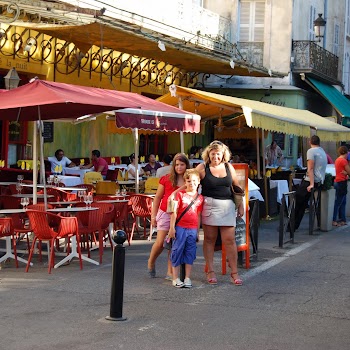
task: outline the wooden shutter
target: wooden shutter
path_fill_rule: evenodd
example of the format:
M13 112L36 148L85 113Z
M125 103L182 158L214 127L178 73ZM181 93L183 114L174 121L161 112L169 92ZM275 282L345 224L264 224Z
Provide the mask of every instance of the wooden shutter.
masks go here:
M243 42L252 41L264 41L264 31L265 9L265 1L241 1L240 6L240 37L239 41Z

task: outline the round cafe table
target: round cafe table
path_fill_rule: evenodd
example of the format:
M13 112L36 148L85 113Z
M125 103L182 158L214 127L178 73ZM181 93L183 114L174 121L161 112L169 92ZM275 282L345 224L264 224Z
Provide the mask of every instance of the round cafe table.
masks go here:
M52 213L59 212L71 212L69 213L81 212L88 211L97 210L100 208L94 207L67 207L63 208L59 208L47 209L48 212L54 212Z
M23 198L33 198L33 194L30 194L25 193L21 194L15 194L11 195L12 197ZM43 198L45 197L44 194L39 193L38 195L37 193L37 198ZM52 195L46 195L46 198L51 198L55 196Z

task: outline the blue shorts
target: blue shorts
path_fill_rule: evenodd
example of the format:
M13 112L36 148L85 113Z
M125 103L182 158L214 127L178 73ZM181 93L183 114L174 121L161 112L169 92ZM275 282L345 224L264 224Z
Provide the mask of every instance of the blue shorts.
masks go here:
M192 265L196 257L196 249L197 229L192 229L176 226L176 239L173 240L172 251L171 249L170 259L174 268L182 264L187 264Z

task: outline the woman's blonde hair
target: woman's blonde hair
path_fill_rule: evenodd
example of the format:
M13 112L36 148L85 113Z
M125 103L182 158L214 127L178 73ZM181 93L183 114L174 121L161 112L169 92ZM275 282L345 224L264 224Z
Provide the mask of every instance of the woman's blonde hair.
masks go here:
M203 158L205 164L209 164L210 163L210 159L209 154L212 150L218 151L223 153L223 157L221 162L226 163L231 159L231 153L229 149L225 144L220 141L216 140L212 142L203 150L202 155L202 160Z
M181 153L177 153L174 157L172 161L172 165L171 167L169 179L172 184L173 188L177 187L177 175L175 171L175 169L176 161L178 160L186 164L186 169L190 169L190 164L188 159L185 154Z

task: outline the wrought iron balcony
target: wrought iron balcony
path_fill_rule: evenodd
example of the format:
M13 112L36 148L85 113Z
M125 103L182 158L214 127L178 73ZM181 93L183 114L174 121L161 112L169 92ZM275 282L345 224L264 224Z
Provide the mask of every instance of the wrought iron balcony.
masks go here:
M238 42L237 45L238 52L237 55L238 55L244 60L257 67L263 67L264 42Z
M294 61L292 65L292 73L309 73L315 76L334 83L339 83L338 76L338 62L339 60L337 56L326 50L312 41L293 41L292 50L292 56L294 57Z

